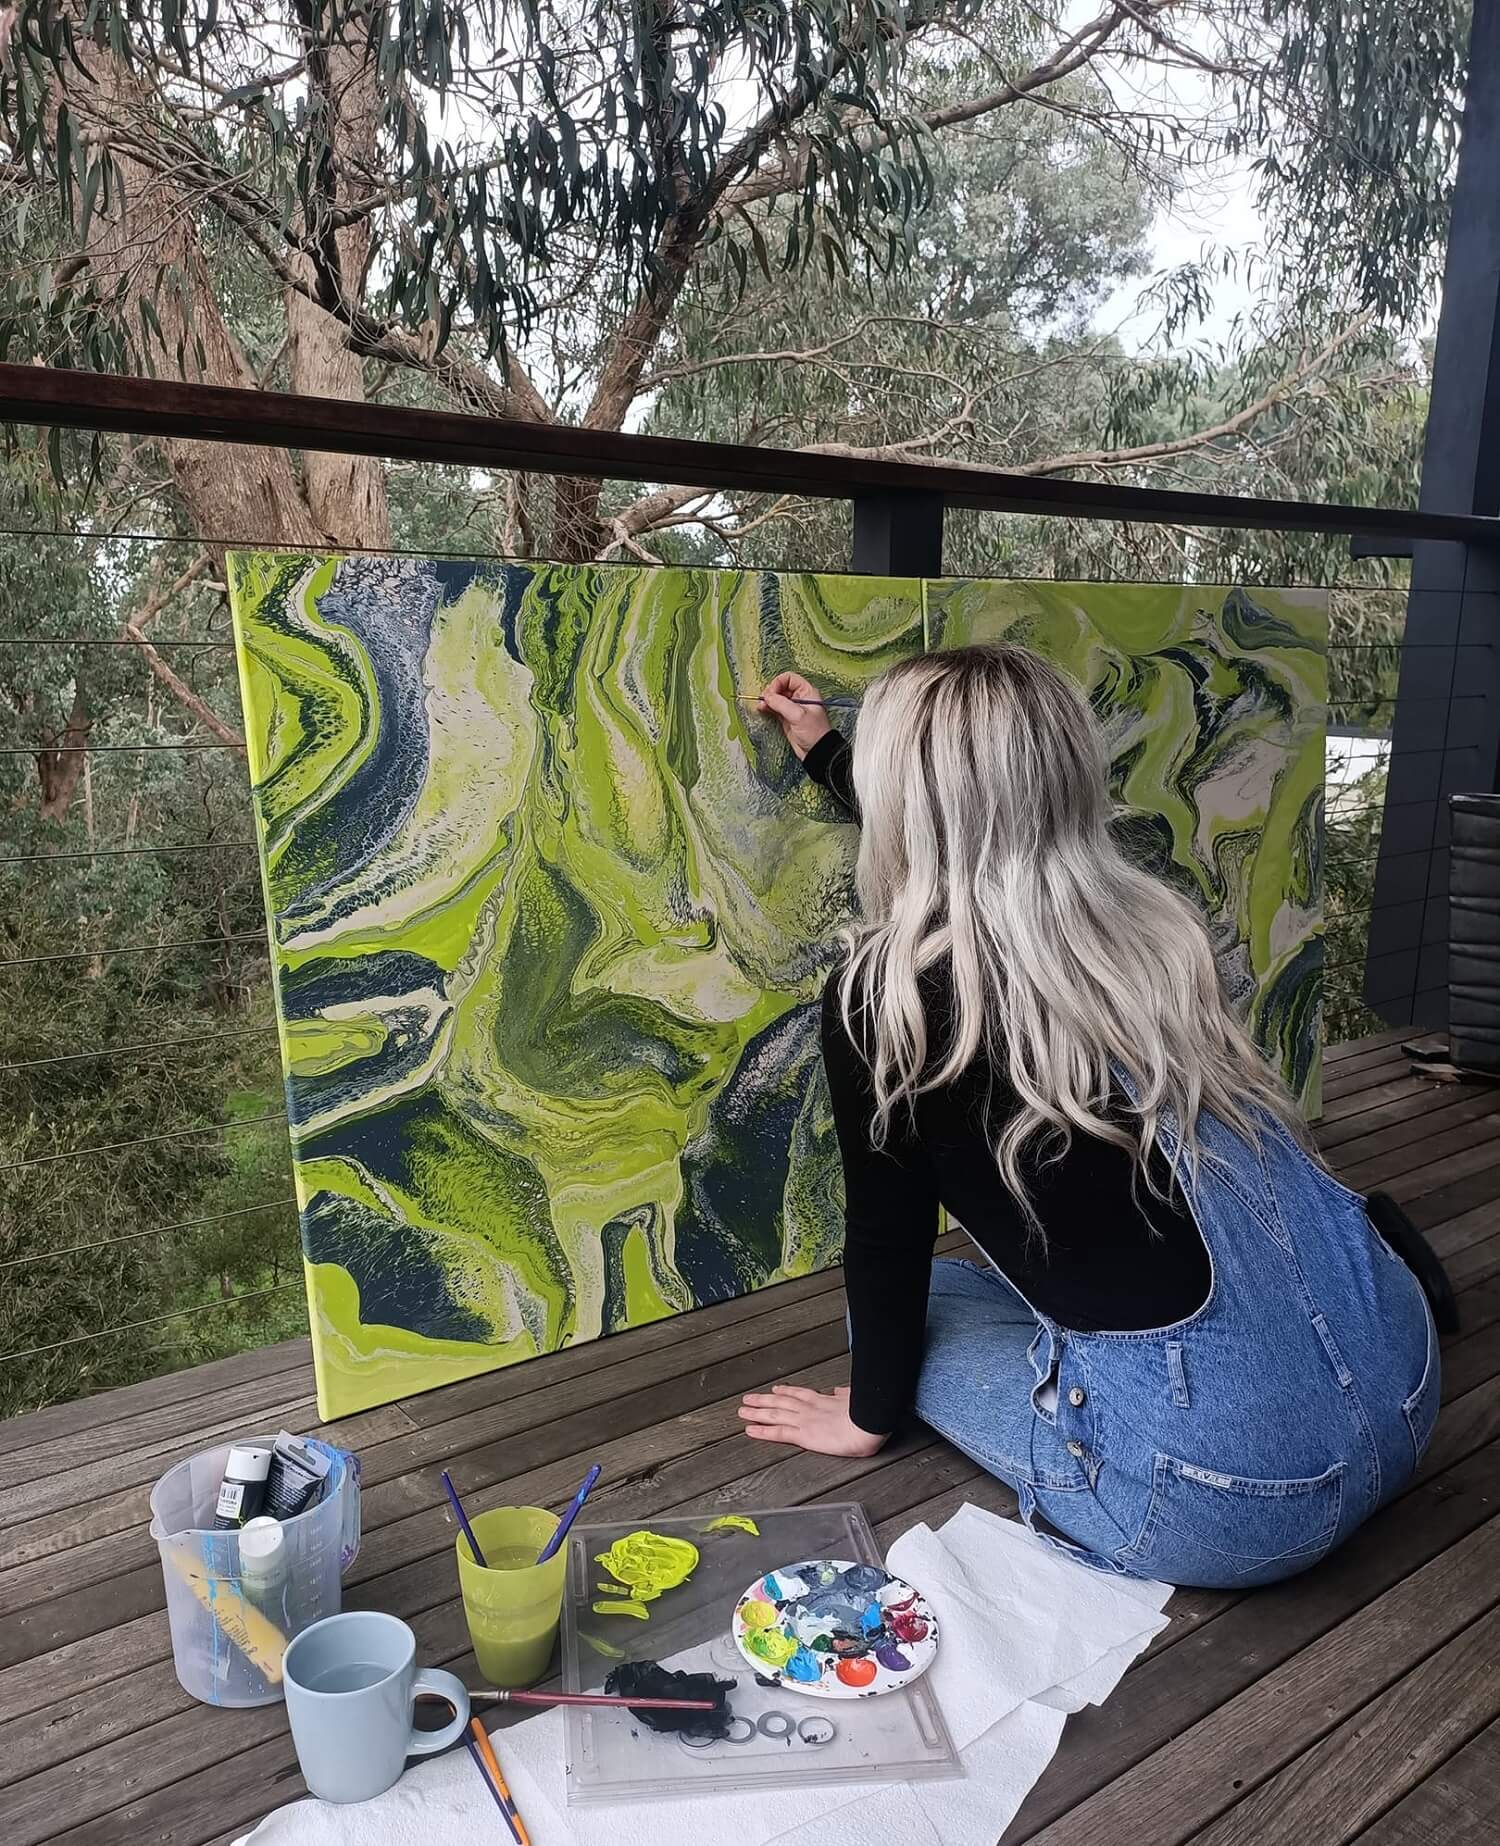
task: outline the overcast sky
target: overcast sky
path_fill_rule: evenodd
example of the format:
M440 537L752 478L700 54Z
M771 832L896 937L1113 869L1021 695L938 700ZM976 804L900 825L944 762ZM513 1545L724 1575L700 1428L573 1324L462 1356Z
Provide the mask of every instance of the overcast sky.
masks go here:
M1247 161L1223 161L1184 183L1171 209L1159 214L1152 233L1151 267L1154 274L1200 259L1209 247L1246 250L1261 243L1261 222L1253 203L1255 177ZM1193 70L1125 68L1111 58L1094 66L1122 106L1188 121L1211 113L1214 101L1209 80ZM1101 304L1096 323L1102 329L1115 329L1128 347L1135 348L1149 340L1158 318L1154 310L1137 311L1136 301L1149 278L1124 285ZM1224 338L1236 314L1247 308L1252 297L1242 280L1232 277L1215 285L1213 313L1197 336L1214 343ZM1063 21L1064 30L1074 30L1097 13L1097 0L1070 0Z

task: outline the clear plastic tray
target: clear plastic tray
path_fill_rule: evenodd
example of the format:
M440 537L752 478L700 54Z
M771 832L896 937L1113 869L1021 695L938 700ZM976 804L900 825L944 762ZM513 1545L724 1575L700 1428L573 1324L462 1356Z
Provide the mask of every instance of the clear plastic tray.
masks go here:
M800 1696L787 1687L760 1687L730 1637L730 1622L735 1603L757 1575L804 1558L845 1558L876 1564L883 1562L862 1508L854 1502L763 1511L727 1506L721 1510L752 1517L761 1534L706 1531L718 1508L685 1518L631 1520L575 1529L570 1537L562 1629L564 1686L567 1690L600 1691L616 1659L600 1656L584 1638L591 1634L627 1656L736 1680L729 1706L758 1727L750 1740L691 1746L675 1735L653 1732L626 1710L571 1707L565 1713L568 1804L577 1806L825 1783L864 1784L960 1776L963 1772L934 1693L926 1680L878 1698L832 1702ZM603 1572L594 1559L617 1538L641 1528L688 1539L701 1551L692 1579L650 1604L649 1622L594 1616L591 1610ZM803 1720L827 1720L835 1729L831 1742L807 1742L797 1732ZM758 1724L773 1713L793 1720L789 1734L774 1717L763 1732Z

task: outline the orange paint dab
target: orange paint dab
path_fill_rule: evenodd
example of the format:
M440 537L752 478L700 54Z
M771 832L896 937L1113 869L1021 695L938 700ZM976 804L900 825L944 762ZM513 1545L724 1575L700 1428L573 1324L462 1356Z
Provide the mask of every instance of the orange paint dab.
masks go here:
M869 1685L876 1677L877 1669L875 1663L867 1658L851 1658L839 1660L835 1670L837 1677L845 1684L855 1688Z

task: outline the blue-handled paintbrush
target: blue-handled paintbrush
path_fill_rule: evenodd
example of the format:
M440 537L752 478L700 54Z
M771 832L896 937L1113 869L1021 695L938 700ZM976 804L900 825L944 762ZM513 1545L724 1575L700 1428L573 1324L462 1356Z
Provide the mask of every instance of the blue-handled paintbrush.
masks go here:
M441 1480L455 1515L471 1550L474 1561L482 1568L489 1568L448 1472L444 1470L441 1474Z
M583 1505L587 1496L600 1477L601 1467L596 1463L589 1469L571 1503L561 1518L557 1527L536 1559L538 1565L546 1562L556 1554Z

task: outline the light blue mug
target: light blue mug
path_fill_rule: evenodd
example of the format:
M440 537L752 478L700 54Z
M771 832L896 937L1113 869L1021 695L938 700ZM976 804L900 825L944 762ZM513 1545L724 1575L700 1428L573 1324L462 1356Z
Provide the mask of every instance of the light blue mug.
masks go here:
M299 1633L284 1652L282 1666L285 1700L300 1768L310 1793L332 1803L353 1803L372 1799L398 1782L408 1756L438 1753L461 1738L469 1719L468 1691L454 1674L434 1669L417 1669L415 1635L403 1621L378 1611L349 1611L325 1618ZM419 1731L413 1724L414 1702L419 1693L431 1693L455 1708L455 1718L440 1731Z

